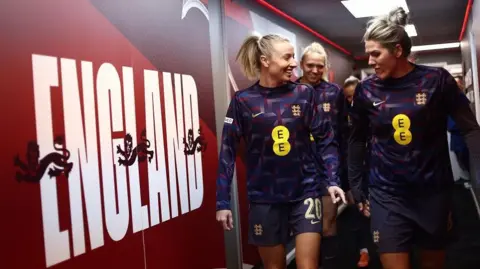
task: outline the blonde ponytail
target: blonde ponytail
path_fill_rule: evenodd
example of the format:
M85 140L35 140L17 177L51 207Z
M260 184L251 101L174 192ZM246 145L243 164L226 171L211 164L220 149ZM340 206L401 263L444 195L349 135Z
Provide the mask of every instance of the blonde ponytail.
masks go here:
M259 73L260 69L260 65L259 61L260 55L259 43L260 37L253 35L246 38L240 48L237 55L236 59L240 64L243 72L247 77L249 79L253 80L258 78Z
M289 42L289 40L285 38L278 35L273 34L269 34L261 37L254 35L248 36L244 41L239 50L237 54L236 59L240 64L243 72L247 78L251 80L255 80L259 78L261 65L260 60L260 56L263 55L270 57L273 50L273 42Z

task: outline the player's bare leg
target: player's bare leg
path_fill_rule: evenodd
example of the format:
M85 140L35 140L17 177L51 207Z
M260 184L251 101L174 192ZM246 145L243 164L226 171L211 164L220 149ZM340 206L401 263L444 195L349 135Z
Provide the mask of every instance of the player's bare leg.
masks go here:
M335 236L337 233L336 223L337 209L337 204L334 204L330 196L323 196L322 198L323 212L323 235L326 236Z
M318 269L320 249L321 235L318 233L302 233L297 235L295 239L296 241L296 253L295 251L296 258L296 262L297 268L302 269Z
M284 245L275 245L277 246L259 247L258 246L259 253L261 257L263 263L263 267L266 269L286 269L286 261L285 257L286 257L285 249Z
M380 258L382 265L383 269L411 269L409 253L403 252L401 253L384 253L380 254Z

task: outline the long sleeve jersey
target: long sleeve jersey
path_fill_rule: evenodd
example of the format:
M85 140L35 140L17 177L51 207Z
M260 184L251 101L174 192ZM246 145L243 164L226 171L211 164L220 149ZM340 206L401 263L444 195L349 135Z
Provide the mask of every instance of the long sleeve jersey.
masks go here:
M344 169L346 169L346 158L343 158L346 156L347 142L345 138L346 133L345 132L346 118L343 116L345 115L344 108L344 97L342 89L336 84L321 80L319 83L312 87L317 91L316 93L322 101L322 111L331 118L331 124L333 129L335 133L335 138L339 147L339 177ZM314 141L313 135L310 141Z
M258 82L249 88L236 92L230 103L225 119L223 129L217 180L217 210L230 209L230 190L235 164L237 146L242 137L246 145L245 156L247 175L247 189L250 202L263 203L286 203L300 200L312 195L323 193L321 180L327 180L329 185L338 185L337 171L338 167L338 145L336 141L330 118L323 109L324 100L308 85L291 82L276 88L268 88L260 86ZM316 145L316 151L311 148L310 133L315 137Z
M450 114L457 123L465 136L469 150L473 150L478 174L480 130L473 114L468 105L468 101L458 88L453 78L445 69L414 65L414 69L402 78L391 78L383 80L374 75L361 82L356 88L350 114L352 122L348 153L349 163L349 179L356 202L365 200L360 184L365 157L364 153L367 134L371 132L371 139L369 187L401 197L418 193L427 193L449 188L453 182L450 166L447 137L447 118Z

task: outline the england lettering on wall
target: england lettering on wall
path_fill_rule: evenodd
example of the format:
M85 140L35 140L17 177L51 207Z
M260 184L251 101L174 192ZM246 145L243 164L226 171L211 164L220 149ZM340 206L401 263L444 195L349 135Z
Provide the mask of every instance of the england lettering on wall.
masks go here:
M32 54L32 61L36 138L26 142L26 148L12 159L17 173L11 176L20 183L40 183L42 218L46 264L47 268L74 257L104 246L106 235L115 241L120 241L130 233L136 233L185 214L201 207L204 195L202 163L202 154L208 148L200 124L197 87L193 77L186 74L174 74L152 70L143 70L144 81L134 81L133 68L126 66L119 68L105 61L95 73L92 62L45 55ZM67 180L71 221L70 227L62 230L59 225L60 213L57 192L57 180ZM145 126L138 125L136 113L140 108L135 105L134 87L136 83L144 83L145 113ZM140 182L139 163L148 163L148 204L142 204ZM65 133L54 135L52 105L63 105L63 120ZM51 97L52 91L61 91L62 104L53 104ZM161 91L160 78L163 83Z

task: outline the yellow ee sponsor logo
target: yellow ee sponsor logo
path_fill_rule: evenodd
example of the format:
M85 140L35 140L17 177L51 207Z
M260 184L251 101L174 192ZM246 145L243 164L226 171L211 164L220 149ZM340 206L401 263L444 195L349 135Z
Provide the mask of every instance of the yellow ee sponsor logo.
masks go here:
M411 122L408 116L404 114L399 114L394 117L392 121L392 125L395 130L394 137L394 139L398 144L403 145L407 145L411 143L412 139L412 133L410 132Z
M288 141L290 135L289 131L285 126L281 125L275 127L272 131L272 137L274 141L273 148L274 153L279 156L285 156L289 153L291 149L291 145Z

